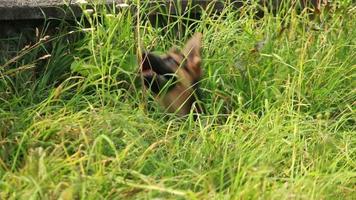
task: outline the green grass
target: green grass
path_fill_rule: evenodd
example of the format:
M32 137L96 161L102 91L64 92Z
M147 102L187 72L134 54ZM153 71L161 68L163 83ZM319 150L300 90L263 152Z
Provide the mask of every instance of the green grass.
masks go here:
M332 3L331 9L313 20L292 10L286 15L266 15L258 21L252 14L254 6L246 7L238 12L231 8L224 9L222 13L213 15L210 11L203 12L200 20L189 19L189 10L175 17L165 15L170 23L163 27L147 22L147 7L140 5L139 19L127 9L117 14L108 14L104 8L95 7L103 13L92 17L84 16L74 27L63 26L60 33L41 40L22 50L15 56L4 57L0 69L0 199L166 199L356 199L356 193L355 84L356 55L355 46L356 30L355 9L349 0L337 7ZM181 118L166 114L141 88L136 57L143 47L160 52L166 51L173 45L181 46L196 31L203 32L203 62L204 78L201 83L205 105L209 113L201 115L196 122L191 117ZM266 44L257 52L251 51L262 39ZM281 35L277 34L283 25L282 21L290 25ZM84 26L84 18L88 19L89 28Z

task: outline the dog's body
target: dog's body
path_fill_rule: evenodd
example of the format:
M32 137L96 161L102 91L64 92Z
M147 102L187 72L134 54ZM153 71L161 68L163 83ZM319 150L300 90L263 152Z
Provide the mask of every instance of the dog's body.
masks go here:
M198 100L196 92L198 88L198 83L200 80L202 75L201 64L201 57L200 52L202 35L198 32L188 41L182 51L175 48L169 51L166 55L158 56L151 53L143 53L142 58L141 72L144 82L145 88L152 92L161 105L169 112L176 113L181 116L187 115L194 107L194 111L198 113L202 112L201 106L194 104Z

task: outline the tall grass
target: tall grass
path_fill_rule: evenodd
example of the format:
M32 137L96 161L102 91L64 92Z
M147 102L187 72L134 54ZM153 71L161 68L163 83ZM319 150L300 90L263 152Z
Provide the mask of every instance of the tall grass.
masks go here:
M355 144L355 82L355 9L349 0L342 4L331 4L330 10L313 19L305 12L300 13L288 7L282 8L281 14L267 14L259 20L254 15L257 5L246 6L238 10L229 5L220 13L214 13L212 9L202 11L199 19L192 19L191 9L180 10L173 16L166 9L161 9L161 18L170 23L150 23L147 14L151 11L145 3L122 9L114 14L100 6L94 6L94 16L87 11L72 30L63 25L61 32L49 38L42 35L35 44L22 50L14 58L6 58L0 69L0 195L1 199L156 199L356 199ZM165 113L141 87L138 75L137 55L143 48L158 52L164 52L174 45L180 46L196 31L203 32L203 62L204 78L201 82L203 101L208 112L201 115L195 122L192 117L181 118ZM28 66L40 67L39 72ZM255 45L264 43L256 50ZM281 31L288 23L288 29ZM139 13L133 12L138 7Z

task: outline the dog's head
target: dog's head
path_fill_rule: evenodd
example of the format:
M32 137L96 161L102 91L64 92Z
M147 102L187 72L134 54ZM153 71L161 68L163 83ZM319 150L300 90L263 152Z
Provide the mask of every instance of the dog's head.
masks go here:
M170 112L175 112L181 115L189 114L193 106L195 112L201 112L201 107L195 104L197 97L196 91L198 88L198 83L202 77L201 60L201 44L202 34L198 33L188 40L182 51L181 51L176 48L172 48L167 54L160 56L147 52L143 53L142 57L141 72L144 82L145 88L152 92L161 105L166 108Z

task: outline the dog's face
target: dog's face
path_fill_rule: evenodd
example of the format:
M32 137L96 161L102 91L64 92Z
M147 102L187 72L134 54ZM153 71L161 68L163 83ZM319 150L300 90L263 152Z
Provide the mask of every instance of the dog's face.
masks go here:
M175 112L181 115L189 114L193 106L197 99L196 91L202 75L201 64L201 41L202 35L201 33L197 33L188 41L182 51L174 48L164 55L158 56L151 53L143 53L142 57L141 74L143 78L145 88L152 92L152 93L163 107L169 112ZM201 108L198 106L194 106L194 112L201 112Z

